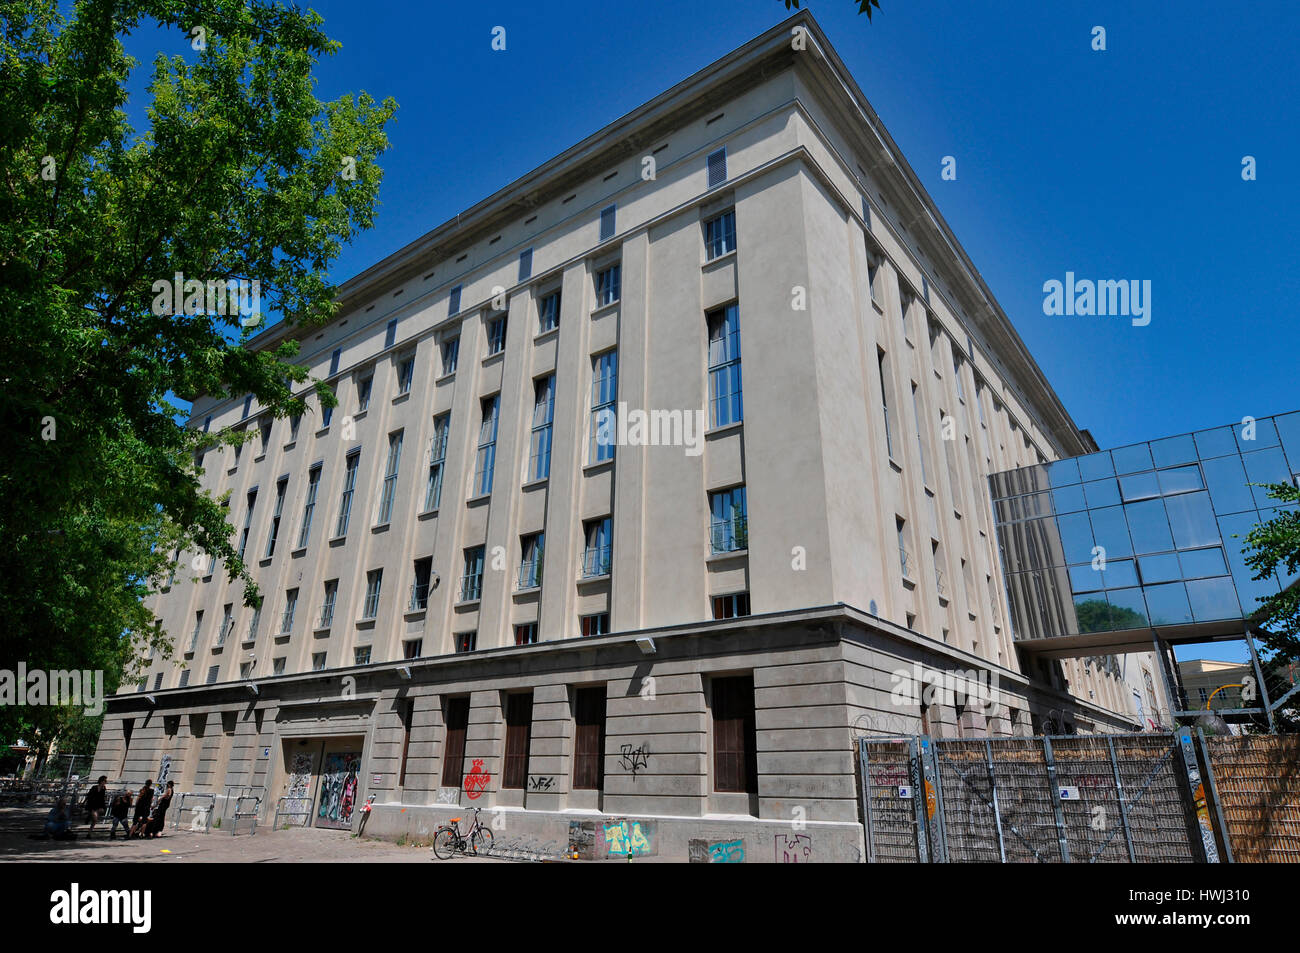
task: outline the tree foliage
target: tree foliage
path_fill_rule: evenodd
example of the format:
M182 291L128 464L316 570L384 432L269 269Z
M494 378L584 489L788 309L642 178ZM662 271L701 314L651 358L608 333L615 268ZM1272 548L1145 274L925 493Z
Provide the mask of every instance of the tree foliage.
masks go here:
M1264 580L1276 576L1293 579L1300 573L1300 509L1282 509L1271 519L1257 525L1245 538L1243 550L1255 580ZM1263 643L1276 654L1271 663L1284 665L1300 658L1300 587L1293 585L1262 600L1253 617ZM1300 503L1300 489L1287 484L1267 484L1268 496L1283 505ZM1242 606L1249 612L1251 607Z
M171 396L252 394L276 416L310 412L310 404L334 404L332 395L295 362L296 343L250 348L251 319L192 305L158 314L154 284L180 275L201 281L259 281L262 312L301 326L327 321L334 310L327 268L347 240L372 224L381 174L375 160L388 146L383 128L397 106L361 94L321 103L313 93L312 66L340 46L325 35L319 15L279 4L225 0L80 0L69 9L52 0L0 0L0 421L5 445L0 487L0 668L104 669L109 692L149 645L168 650L144 598L166 582L176 550L203 550L244 581L248 604L260 597L235 549L222 502L201 491L196 457L208 444L242 440L232 433L208 434L179 425ZM125 52L124 36L152 30L160 45L147 86L147 124L136 130L127 119L128 81L138 63ZM0 736L51 727L61 718L57 710L0 708Z

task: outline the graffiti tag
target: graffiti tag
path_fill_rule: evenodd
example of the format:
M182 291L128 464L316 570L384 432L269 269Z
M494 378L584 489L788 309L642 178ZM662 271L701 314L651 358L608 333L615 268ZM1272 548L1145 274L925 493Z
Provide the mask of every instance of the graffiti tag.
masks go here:
M483 759L473 759L471 772L464 778L464 788L469 799L476 799L485 792L490 782L490 774L483 770Z
M640 821L623 821L604 824L604 830L608 855L629 856L651 853L651 843L643 829Z
M620 764L624 770L630 771L635 778L639 770L648 767L648 760L649 754L644 743L635 748L630 744L623 744L620 749L621 753Z
M533 791L549 791L554 787L556 779L552 776L529 776L528 781L528 790Z
M811 861L812 847L812 839L810 835L791 835L779 834L774 837L775 849L775 859L777 863L807 863Z

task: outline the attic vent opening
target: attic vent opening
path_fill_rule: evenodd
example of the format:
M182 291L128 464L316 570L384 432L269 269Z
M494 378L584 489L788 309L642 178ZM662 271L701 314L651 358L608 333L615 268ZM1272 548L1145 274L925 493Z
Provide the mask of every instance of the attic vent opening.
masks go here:
M493 245L501 239L501 235L499 234L493 238L489 241L489 245Z
M404 289L398 289L393 293L393 297L396 297L401 295L404 291Z
M423 280L426 281L430 279L434 276L435 272L431 272L423 276Z
M371 305L366 307L365 310L367 313L373 310L375 306L373 304Z
M669 147L669 143L665 142L664 144L658 147L652 151L651 155L656 155Z
M562 204L566 204L576 198L576 193L574 193L565 198L562 202Z
M617 170L613 171L604 177L602 181L606 182L612 179L618 174Z
M611 205L601 210L600 216L600 231L599 240L604 241L612 238L615 233L615 227L616 205Z
M725 114L724 112L720 112L711 118L706 121L706 126L711 124L722 118Z
M457 263L463 262L468 256L467 252L458 257L456 260Z
M708 188L712 189L726 182L727 178L727 171L726 152L725 147L709 154L707 158L707 168Z
M530 224L537 220L537 215L534 215L525 220L524 224Z

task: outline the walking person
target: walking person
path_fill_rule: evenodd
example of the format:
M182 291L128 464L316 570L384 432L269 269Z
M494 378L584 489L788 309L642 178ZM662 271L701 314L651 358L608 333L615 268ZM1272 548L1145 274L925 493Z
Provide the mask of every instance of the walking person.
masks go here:
M133 823L127 835L128 840L141 835L149 817L155 791L152 787L152 779L147 779L136 799Z
M159 799L154 808L153 813L143 832L146 838L155 838L162 831L165 825L165 817L173 797L174 782L168 780L164 794Z
M103 815L107 807L107 776L100 776L96 784L90 788L83 802L83 806L89 825L88 833L93 834L95 826Z
M109 814L111 824L109 838L115 840L117 827L121 826L125 835L129 835L129 826L128 819L132 804L132 798L129 790L117 795L113 802Z

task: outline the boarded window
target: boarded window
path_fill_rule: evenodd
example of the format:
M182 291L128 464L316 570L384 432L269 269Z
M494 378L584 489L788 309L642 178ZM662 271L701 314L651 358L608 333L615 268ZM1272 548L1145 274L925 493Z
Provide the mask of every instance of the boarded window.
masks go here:
M469 697L450 698L445 703L444 718L446 730L443 759L442 787L457 788L461 786L463 777L466 734L469 711Z
M575 790L603 790L605 733L606 687L580 688L575 693L575 737L573 786Z
M520 253L519 260L518 280L521 281L527 280L531 275L533 250L529 248Z
M724 183L727 178L727 170L726 153L725 148L714 151L707 156L707 166L708 188L713 188Z
M529 692L507 695L506 714L506 739L502 783L502 789L524 789L527 782L528 762L531 732L533 695Z
M713 679L712 684L712 704L714 728L714 758L715 790L721 792L757 793L756 749L754 687L752 675Z
M615 221L616 211L616 206L611 205L601 210L600 216L600 227L599 240L604 241L613 237L616 229Z

